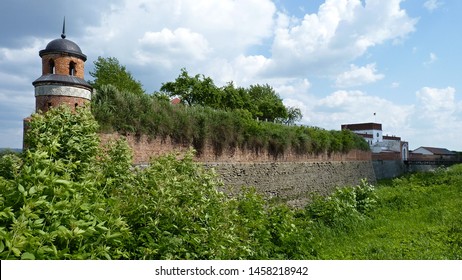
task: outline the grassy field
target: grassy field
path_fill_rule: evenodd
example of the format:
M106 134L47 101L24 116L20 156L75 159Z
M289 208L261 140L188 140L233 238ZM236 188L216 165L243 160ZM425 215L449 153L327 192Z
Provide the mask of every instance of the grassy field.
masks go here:
M448 170L438 170L434 172L414 174L401 178L379 182L376 189L377 201L376 207L366 216L333 226L320 222L315 222L313 230L316 258L323 259L391 259L395 260L406 259L420 260L425 259L437 260L442 259L462 259L462 166L454 166Z

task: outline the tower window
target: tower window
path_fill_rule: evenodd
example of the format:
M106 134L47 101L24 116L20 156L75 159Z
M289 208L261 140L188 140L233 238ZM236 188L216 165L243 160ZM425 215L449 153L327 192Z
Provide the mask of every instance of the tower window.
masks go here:
M74 76L76 72L75 65L75 64L72 60L69 64L69 75Z
M78 106L78 103L76 103L74 104L75 108L76 110Z
M51 74L55 74L55 64L53 60L51 59L50 58L49 65L49 73Z
M51 108L52 107L52 103L50 102L48 102L48 108Z

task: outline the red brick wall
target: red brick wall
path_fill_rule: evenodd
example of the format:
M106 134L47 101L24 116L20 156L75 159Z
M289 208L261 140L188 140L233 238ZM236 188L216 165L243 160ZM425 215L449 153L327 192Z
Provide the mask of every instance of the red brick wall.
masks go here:
M82 59L62 54L47 54L42 57L42 75L51 74L50 69L50 65L49 67L50 60L53 60L55 65L55 74L65 75L69 75L69 65L71 61L75 63L75 72L74 76L84 79L84 62Z
M224 151L221 156L216 156L211 147L206 145L204 150L200 157L196 157L196 161L201 162L225 162L242 163L265 162L311 162L334 161L371 161L371 153L363 151L355 150L345 154L341 153L334 153L330 154L325 153L318 155L312 155L310 154L301 156L294 153L287 153L275 160L274 157L265 153L256 154L251 151L238 149L231 151ZM145 136L136 137L133 135L128 135L126 139L133 151L134 163L139 164L148 163L150 158L174 152L178 152L182 153L186 152L189 148L188 146L182 146L174 143L168 138L164 140L159 138L151 139ZM113 132L113 134L100 134L100 138L103 144L113 139L117 139L121 136Z
M373 153L372 156L372 160L401 160L401 153L395 152L397 153L386 152L388 153Z
M42 110L40 111L45 112L49 110L50 108L48 103L52 103L51 104L52 107L56 107L62 104L68 104L71 109L74 110L75 108L75 104L80 107L88 103L90 101L83 98L78 97L60 96L52 96L46 95L48 96L36 96L35 101L36 99L36 106L37 110Z

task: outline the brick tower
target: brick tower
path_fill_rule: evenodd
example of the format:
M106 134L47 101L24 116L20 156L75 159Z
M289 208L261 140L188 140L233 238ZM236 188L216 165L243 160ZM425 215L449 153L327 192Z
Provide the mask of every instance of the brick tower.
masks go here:
M65 30L65 20L63 23L63 31L60 39L56 39L48 43L45 49L41 50L39 54L42 59L42 76L37 79L32 83L35 88L36 111L46 112L52 107L56 107L63 104L70 106L73 110L77 107L83 105L91 100L92 87L84 80L84 65L87 58L76 43L66 39Z

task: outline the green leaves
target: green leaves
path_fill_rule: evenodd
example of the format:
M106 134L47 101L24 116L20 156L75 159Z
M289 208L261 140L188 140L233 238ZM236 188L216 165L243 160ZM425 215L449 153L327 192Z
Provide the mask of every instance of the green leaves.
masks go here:
M371 211L375 207L377 202L374 187L365 180L362 180L360 185L353 187L346 187L338 188L332 195L325 197L314 194L312 198L312 202L306 206L306 212L313 220L322 222L326 225L334 227L345 227L354 226L353 220L360 220L364 218L364 215Z
M253 190L243 190L238 197L230 198L216 190L223 185L214 172L195 163L193 150L185 155L173 154L153 159L148 167L143 169L133 168L131 151L123 138L100 148L96 133L98 126L88 109L79 109L75 114L65 107L57 107L42 115L33 115L26 137L28 148L21 156L7 155L0 158L0 259L272 259L301 259L310 257L313 251L312 246L311 220L303 211L269 203ZM242 146L269 148L279 153L290 146L291 133L295 133L300 145L306 147L313 141L302 127L293 132L290 127L253 121L245 111L237 111L236 116L202 107L189 107L178 113L183 124L203 123L198 130L177 126L179 141L194 139L198 147L203 137L210 137L210 121L222 119L222 128L214 123L214 130L222 132L212 137L217 153L223 148L220 143L232 146ZM355 208L357 212L367 212L371 205L369 185L364 183L364 189L343 192L335 198L340 202L326 208L332 211ZM139 104L153 105L140 97ZM202 115L200 122L193 116ZM176 107L165 107L173 112ZM321 135L330 135L325 130ZM136 103L128 103L129 107Z
M111 57L105 58L99 57L94 63L95 68L93 72L91 70L90 75L95 79L89 83L98 91L105 85L112 85L120 91L128 91L138 95L145 94L141 83L133 78L131 74L126 68L126 67L120 64L117 58Z

